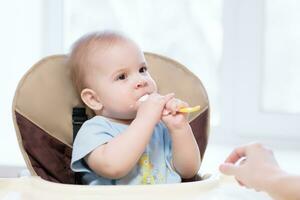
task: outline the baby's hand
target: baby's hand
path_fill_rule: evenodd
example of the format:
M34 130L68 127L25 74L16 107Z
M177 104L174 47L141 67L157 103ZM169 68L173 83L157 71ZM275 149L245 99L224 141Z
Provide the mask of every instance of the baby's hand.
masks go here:
M149 97L145 101L140 104L137 113L137 118L140 117L144 119L146 118L147 121L152 122L155 124L159 122L161 118L162 112L166 104L170 99L174 97L174 93L166 94L168 95L163 96L157 93L153 93L149 95Z
M185 102L181 100L175 98L171 98L166 104L164 108L163 113L162 119L163 121L169 129L178 129L182 127L188 123L188 114L186 113L182 113L178 112L180 108L184 107L188 107L189 105Z

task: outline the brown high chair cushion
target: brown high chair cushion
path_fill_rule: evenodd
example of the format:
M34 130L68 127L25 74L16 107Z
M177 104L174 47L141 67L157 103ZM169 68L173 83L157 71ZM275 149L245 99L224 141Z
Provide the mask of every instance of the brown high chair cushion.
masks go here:
M72 84L70 70L69 66L66 65L66 55L55 55L43 59L32 67L24 76L20 82L16 90L13 105L13 119L19 145L27 166L32 175L37 175L46 180L62 183L75 184L74 173L70 170L70 166L72 147L72 111L73 107L84 107ZM184 100L192 106L197 105L201 105L201 110L195 113L190 114L189 119L201 153L201 158L203 158L208 139L209 115L209 106L207 94L200 80L192 73L182 65L166 57L151 53L145 53L146 60L151 74L158 86L159 93L164 94L171 92L175 93L176 97Z

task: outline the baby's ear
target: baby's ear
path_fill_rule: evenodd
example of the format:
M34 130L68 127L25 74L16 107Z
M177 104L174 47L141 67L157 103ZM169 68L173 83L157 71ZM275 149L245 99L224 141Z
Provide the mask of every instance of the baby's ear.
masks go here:
M86 88L82 90L81 94L81 98L84 103L91 109L95 111L98 111L102 109L103 107L103 106L99 100L97 95L96 92L91 89Z

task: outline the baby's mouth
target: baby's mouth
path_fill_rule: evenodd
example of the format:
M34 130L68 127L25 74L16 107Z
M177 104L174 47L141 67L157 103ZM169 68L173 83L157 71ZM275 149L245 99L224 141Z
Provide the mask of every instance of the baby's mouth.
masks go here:
M146 94L144 95L138 99L138 101L143 102L147 100L149 96L149 94Z

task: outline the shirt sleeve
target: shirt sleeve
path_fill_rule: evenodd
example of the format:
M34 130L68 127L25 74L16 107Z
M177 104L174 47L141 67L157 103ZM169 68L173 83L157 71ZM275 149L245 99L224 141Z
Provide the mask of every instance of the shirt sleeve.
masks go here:
M82 125L82 126L77 134L73 144L73 147L71 163L71 169L75 172L91 172L90 168L87 165L84 160L84 157L98 147L110 141L114 136L112 133L111 126L110 127L108 123L103 120L97 120L97 122L94 121L96 120L90 120L86 122Z

